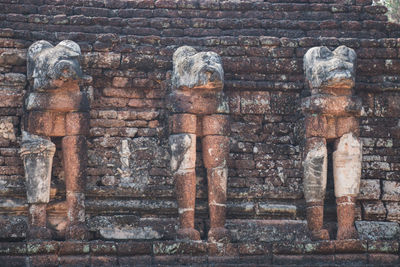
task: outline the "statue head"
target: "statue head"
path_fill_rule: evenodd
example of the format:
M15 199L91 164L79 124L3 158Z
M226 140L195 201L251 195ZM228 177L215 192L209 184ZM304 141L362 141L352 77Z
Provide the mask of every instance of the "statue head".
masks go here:
M223 90L224 74L220 57L215 52L197 52L194 48L187 46L182 46L176 50L173 56L173 70L172 83L173 89L196 89Z
M68 40L64 40L54 47L47 41L42 40L34 43L29 47L27 55L27 70L28 78L31 83L33 90L42 91L44 90L61 88L66 83L73 81L77 81L82 77L82 73L80 65L80 61L81 51L79 45L72 41Z
M356 59L356 54L354 50L342 45L337 48L333 51L324 46L314 47L308 50L304 57L304 70L307 82L312 92L318 92L323 91L335 94L335 91L351 90L354 86L355 82L355 69L354 67Z

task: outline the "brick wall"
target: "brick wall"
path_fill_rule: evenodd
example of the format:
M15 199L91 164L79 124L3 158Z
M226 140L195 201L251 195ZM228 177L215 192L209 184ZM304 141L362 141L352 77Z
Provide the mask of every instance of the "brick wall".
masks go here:
M89 162L86 193L87 222L94 238L117 238L116 228L129 237L143 239L172 239L177 221L177 207L174 195L174 183L169 168L168 137L168 114L165 100L168 93L173 51L181 45L190 45L199 50L214 50L222 57L225 74L225 91L229 97L232 123L228 186L228 220L231 229L240 229L238 220L271 219L294 220L304 227L304 206L301 159L302 117L299 111L299 100L305 93L302 65L302 57L310 47L324 45L332 48L343 44L355 49L357 56L356 92L363 99L363 112L360 120L363 145L363 174L357 214L360 229L367 226L366 221L397 222L386 226L398 228L400 217L400 158L399 154L400 138L400 25L387 22L384 7L371 5L372 1L360 0L335 1L331 0L219 1L171 1L167 0L117 1L46 0L16 1L2 0L0 5L0 191L1 239L23 239L27 210L22 163L18 155L21 131L20 125L26 78L26 50L35 40L46 39L54 44L68 38L79 43L83 52L82 64L85 74L93 76L93 83L89 90L92 94L89 148ZM52 200L48 210L50 223L62 239L63 229L65 187L60 165L61 154L57 151L53 171ZM199 145L197 166L198 182L196 218L203 237L207 226L207 187ZM331 181L330 191L327 196L326 215L328 223L336 221ZM129 156L130 168L123 168L121 159ZM239 233L236 240L246 238Z

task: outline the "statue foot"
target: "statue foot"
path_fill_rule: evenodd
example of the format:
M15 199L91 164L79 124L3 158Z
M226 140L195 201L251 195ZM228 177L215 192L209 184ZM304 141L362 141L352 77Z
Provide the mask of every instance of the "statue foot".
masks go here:
M177 240L200 240L200 233L196 230L193 228L179 228L177 232Z
M27 237L28 240L50 240L52 239L52 235L51 230L46 227L31 226L30 228L29 226Z
M67 227L65 235L66 240L87 240L88 238L88 231L86 225L83 223L72 225Z
M231 239L230 231L225 228L221 227L217 227L215 228L211 228L208 233L208 242L213 243L228 243L232 240Z
M358 239L358 233L354 226L350 226L352 227L338 227L337 238L335 239L339 240L354 239Z
M329 232L325 229L319 229L321 230L317 230L311 231L311 239L312 241L325 240L329 240Z

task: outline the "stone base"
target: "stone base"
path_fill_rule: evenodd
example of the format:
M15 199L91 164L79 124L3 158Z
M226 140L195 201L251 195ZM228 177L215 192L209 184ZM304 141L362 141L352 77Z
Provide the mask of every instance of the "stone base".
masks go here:
M16 242L0 242L0 266L131 266L135 265L144 266L249 266L379 266L398 266L400 261L398 253L399 241L362 241L358 240L305 242L285 241L267 242L242 242L225 244L221 243L210 243L203 241L107 241L95 240L90 242L80 241Z

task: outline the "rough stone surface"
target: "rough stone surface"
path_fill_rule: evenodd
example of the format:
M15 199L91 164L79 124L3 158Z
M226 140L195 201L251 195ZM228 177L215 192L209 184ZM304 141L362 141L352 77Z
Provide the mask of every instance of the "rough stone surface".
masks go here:
M171 1L167 0L147 1L72 1L17 1L5 0L0 3L0 119L7 118L14 126L15 140L0 137L0 217L5 219L0 231L0 239L9 248L27 245L23 241L27 232L28 209L23 162L18 156L22 130L28 130L21 124L24 116L23 108L27 87L26 67L27 51L32 43L44 39L54 45L63 40L72 40L80 46L82 54L81 71L93 77L90 85L84 85L91 103L88 117L88 161L85 192L86 223L99 216L117 216L122 225L130 217L171 219L178 225L178 210L168 150L169 123L168 102L173 65L173 53L180 46L193 46L198 52L213 51L220 56L224 71L224 92L230 112L230 151L228 160L227 197L227 220L234 219L285 219L306 220L306 207L304 197L302 159L303 118L300 101L310 95L302 68L304 54L312 47L325 46L332 50L343 44L357 52L356 77L352 99L357 96L362 100L360 117L314 120L322 125L313 129L313 134L326 131L332 139L351 131L358 131L363 144L362 181L373 180L366 196L361 182L360 199L356 203L356 219L362 221L399 222L399 208L396 200L382 200L384 181L398 181L400 168L398 154L400 133L399 26L386 21L385 9L377 5L372 6L370 0L344 1L275 0L271 1ZM398 256L398 251L379 249L378 240L373 251L353 250L348 247L335 252L335 241L303 244L257 243L253 241L208 248L199 241L203 250L189 250L195 254L152 254L152 241L139 241L131 247L150 246L139 255L103 255L93 254L93 266L101 256L104 263L115 263L116 257L120 265L182 265L186 264L211 265L254 265L293 264L303 265L332 264L361 265L383 265L383 260ZM47 222L57 240L64 240L67 217L62 151L58 149L54 157ZM205 241L209 227L207 176L202 159L201 138L197 138L196 181L196 227ZM329 159L324 224L333 239L336 230L336 213ZM91 265L90 249L84 251L73 241L77 250L70 255L59 254L59 265ZM262 203L296 206L296 217L273 212L259 213ZM25 266L30 256L9 253L0 257L5 266ZM175 231L165 230L161 242L173 248ZM199 111L206 105L215 107L217 102L207 98L191 109ZM183 98L181 103L172 107L181 114L190 102ZM90 239L103 239L94 224L90 229ZM280 254L272 250L280 244L289 250ZM328 160L333 149L333 140L328 140ZM60 138L56 137L51 140L60 149ZM111 242L117 247L127 241ZM171 224L159 220L160 227ZM130 152L126 153L125 139ZM129 159L129 168L124 162ZM397 262L387 264L394 267Z
M255 221L241 220L233 220L227 222L227 228L231 231L232 237L232 241L259 241L263 242L284 241L292 241L296 240L301 241L309 241L308 233L307 228L307 221L287 220L271 220L261 221L253 220ZM283 228L290 229L282 232Z
M394 222L387 222L365 221L357 221L355 224L361 239L374 240L397 240L400 233L399 223Z
M345 46L340 46L333 51L326 47L322 46L323 47L315 47L308 50L304 57L304 69L307 80L311 90L318 92L328 92L334 95L346 93L346 90L350 90L354 87L355 81L355 70L354 66L356 58L356 54L354 50Z
M224 81L224 72L222 66L221 58L214 52L198 52L192 47L186 46L182 46L175 51L173 57L172 87L179 90L197 90L201 89L216 90L222 90Z
M313 142L313 147L307 152L304 162L303 160L304 176L304 194L307 202L317 202L323 200L325 196L327 177L327 150L324 142L321 143Z
M67 84L71 80L78 80L82 75L81 67L79 62L81 54L81 50L78 44L69 40L64 40L54 47L47 41L42 40L37 42L36 42L29 47L27 55L27 74L28 80L33 80L32 89L35 91L41 91L51 89L55 89L65 86L62 84Z
M15 128L11 117L0 118L0 137L4 139L9 139L7 140L16 141Z
M350 133L342 136L339 141L337 148L333 153L333 164L335 191L335 195L338 199L343 196L357 196L359 192L360 184L361 172L362 150L362 145L359 140Z
M27 195L27 199L28 203L48 203L50 195L50 183L53 158L56 148L52 142L39 136L34 135L24 131L23 134L20 154L23 159L24 163L26 181Z

